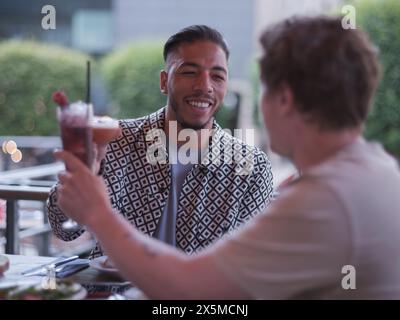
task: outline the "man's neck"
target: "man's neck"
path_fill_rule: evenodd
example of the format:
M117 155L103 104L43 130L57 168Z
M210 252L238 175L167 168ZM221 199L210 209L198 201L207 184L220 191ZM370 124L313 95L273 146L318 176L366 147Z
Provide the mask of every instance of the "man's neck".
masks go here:
M338 151L360 139L361 135L361 129L357 128L358 129L353 129L338 131L305 130L301 135L294 145L292 150L293 150L291 157L297 168L302 171L325 161L336 154Z
M178 147L189 142L194 143L199 149L203 149L207 145L209 138L212 133L212 128L213 124L212 120L205 128L199 130L189 129L188 130L195 133L197 141L181 141L178 139L180 132L185 129L180 124L176 119L175 115L170 111L168 107L167 108L165 117L164 130L167 138L171 143L175 142Z

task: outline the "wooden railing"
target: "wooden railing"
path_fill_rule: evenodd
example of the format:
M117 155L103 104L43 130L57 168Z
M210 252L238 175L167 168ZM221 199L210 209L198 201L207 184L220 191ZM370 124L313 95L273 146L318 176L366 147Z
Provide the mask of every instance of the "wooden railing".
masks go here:
M51 229L49 227L46 214L44 214L44 223L42 227L20 231L19 224L19 217L17 205L17 200L25 200L46 201L51 187L14 186L10 185L0 185L0 199L6 199L6 216L5 237L6 241L5 248L5 252L9 254L18 254L20 247L19 243L20 239L31 236L42 234L44 237L44 242L43 247L47 250L49 246L47 235Z
M43 180L37 180L43 177L53 176L64 167L61 163L55 163L25 168L19 168L15 170L9 170L10 164L10 156L0 152L2 168L0 170L0 199L6 200L5 236L5 252L11 254L18 254L20 250L20 239L41 234L42 246L42 254L46 255L49 248L49 241L50 227L47 220L47 215L43 211L43 224L39 227L33 227L25 229L20 228L18 208L18 200L32 200L39 201L44 203L49 195L50 187L55 181ZM61 146L60 138L57 136L50 137L36 136L0 136L0 143L9 140L14 141L21 150L36 149L45 149L52 150ZM4 238L0 238L2 243Z

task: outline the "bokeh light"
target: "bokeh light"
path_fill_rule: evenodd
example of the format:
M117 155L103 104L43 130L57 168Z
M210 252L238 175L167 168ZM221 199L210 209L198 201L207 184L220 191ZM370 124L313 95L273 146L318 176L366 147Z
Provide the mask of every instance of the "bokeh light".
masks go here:
M8 141L9 140L5 140L2 144L2 149L3 153L7 153L6 146L6 145Z
M11 160L15 163L17 163L21 161L22 159L22 152L18 149L16 149L11 155Z
M6 152L12 155L17 149L17 145L14 140L10 140L6 142L5 148Z

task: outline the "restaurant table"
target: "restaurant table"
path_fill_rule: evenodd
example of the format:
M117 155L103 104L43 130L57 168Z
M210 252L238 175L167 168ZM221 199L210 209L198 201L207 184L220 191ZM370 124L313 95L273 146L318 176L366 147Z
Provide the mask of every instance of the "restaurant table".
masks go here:
M88 298L105 298L115 293L122 293L128 291L134 287L127 281L118 276L107 274L90 267L64 279L71 280L80 284L88 291ZM0 285L4 285L10 283L21 285L39 283L42 281L45 276L26 276L22 275L22 272L42 265L50 263L56 259L56 257L30 256L20 255L6 255L11 263L9 268L0 279Z
M2 284L10 282L14 282L20 284L39 282L42 280L43 276L31 276L27 277L21 274L24 271L45 264L52 262L56 258L52 257L32 256L16 255L12 255L6 254L5 256L9 259L10 263L10 267L3 275L0 279L0 284Z

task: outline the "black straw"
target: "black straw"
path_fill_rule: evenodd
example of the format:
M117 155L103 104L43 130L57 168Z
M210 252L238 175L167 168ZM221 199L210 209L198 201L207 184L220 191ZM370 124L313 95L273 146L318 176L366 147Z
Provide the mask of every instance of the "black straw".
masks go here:
M90 74L90 61L87 61L86 78L86 103L89 104L91 103L91 94L90 79L91 75Z

